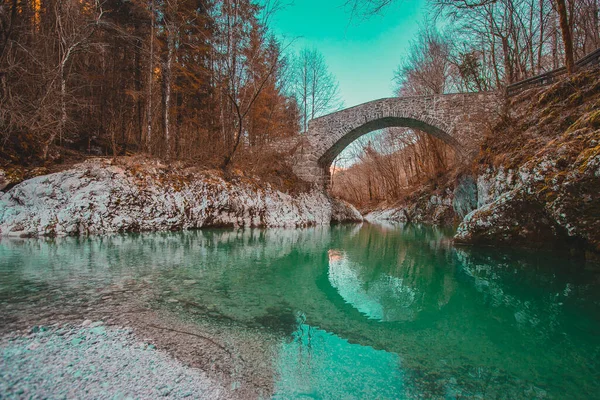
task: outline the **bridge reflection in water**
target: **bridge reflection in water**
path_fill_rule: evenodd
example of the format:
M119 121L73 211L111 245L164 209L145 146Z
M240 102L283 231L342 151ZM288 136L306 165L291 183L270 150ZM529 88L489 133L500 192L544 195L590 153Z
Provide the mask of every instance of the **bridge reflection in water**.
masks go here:
M522 398L541 396L589 398L600 392L598 379L600 344L600 279L575 261L567 261L551 254L453 248L450 231L420 226L388 227L366 225L287 230L220 230L157 234L0 242L0 300L5 304L30 302L35 308L34 298L52 299L45 306L60 308L66 302L94 295L102 288L131 281L144 282L154 293L154 306L187 320L210 321L223 330L255 331L265 335L264 345L273 365L264 364L272 381L271 395L284 397L345 398L383 397L445 397L470 396ZM0 317L15 308L5 306Z
M393 276L384 273L372 280L365 282L363 275L369 275L369 268L361 264L351 261L345 253L337 250L329 250L329 269L328 276L330 282L344 300L369 318L385 322L413 320L416 316L415 304L419 293L414 289L405 285L403 279Z
M301 322L292 336L292 340L281 343L276 364L277 380L275 386L275 398L286 399L306 398L327 399L355 398L359 399L382 398L396 398L404 392L403 373L401 369L400 357L396 354L352 343L334 334Z

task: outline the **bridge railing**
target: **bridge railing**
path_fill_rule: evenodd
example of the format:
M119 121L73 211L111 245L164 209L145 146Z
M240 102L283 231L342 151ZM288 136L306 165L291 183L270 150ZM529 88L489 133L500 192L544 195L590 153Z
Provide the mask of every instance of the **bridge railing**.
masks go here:
M506 87L506 93L508 97L513 96L528 88L547 85L555 82L557 77L564 75L566 72L566 67L562 67L518 82L517 82ZM600 65L600 48L599 48L583 57L575 63L578 68L583 68L594 65Z

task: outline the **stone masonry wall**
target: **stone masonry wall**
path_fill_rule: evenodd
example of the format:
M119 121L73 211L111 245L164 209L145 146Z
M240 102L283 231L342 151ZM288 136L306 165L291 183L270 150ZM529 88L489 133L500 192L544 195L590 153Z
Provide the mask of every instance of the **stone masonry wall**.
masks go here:
M500 107L500 100L494 92L455 94L380 99L333 113L310 121L308 130L297 144L295 150L294 172L305 181L321 184L327 184L329 166L336 156L353 141L364 134L380 129L391 127L404 127L418 129L437 137L454 147L461 158L466 158L475 153L483 137L486 122Z

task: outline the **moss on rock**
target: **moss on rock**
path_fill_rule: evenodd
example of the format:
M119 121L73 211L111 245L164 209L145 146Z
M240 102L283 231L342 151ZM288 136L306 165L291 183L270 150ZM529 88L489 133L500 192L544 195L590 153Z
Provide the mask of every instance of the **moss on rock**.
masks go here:
M510 114L495 127L483 146L478 161L479 168L478 189L483 181L488 182L487 186L495 188L492 199L464 219L459 228L455 239L457 243L527 247L580 247L592 252L600 252L600 112L594 104L600 104L600 70L590 70L566 79L536 93L530 93L513 102ZM519 170L518 179L510 183L504 171ZM491 198L484 193L478 193L481 198Z

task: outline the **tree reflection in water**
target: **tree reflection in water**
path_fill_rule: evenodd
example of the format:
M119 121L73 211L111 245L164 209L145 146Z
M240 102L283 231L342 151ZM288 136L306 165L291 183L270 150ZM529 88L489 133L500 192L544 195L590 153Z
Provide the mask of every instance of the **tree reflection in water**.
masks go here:
M0 289L1 313L8 313L10 302L36 305L34 298L44 298L47 306L59 309L70 299L95 295L99 289L132 281L145 283L144 287L154 292L154 306L181 318L208 321L266 332L281 339L273 349L274 385L283 393L353 395L342 387L359 394L388 387L403 391L402 396L447 397L470 396L522 398L541 396L590 398L600 391L597 373L600 369L600 283L597 272L587 271L581 262L565 259L553 253L455 248L451 241L452 232L437 228L414 226L385 227L366 225L286 230L222 230L46 240L0 240ZM361 387L349 383L360 374ZM297 374L301 382L291 382Z

